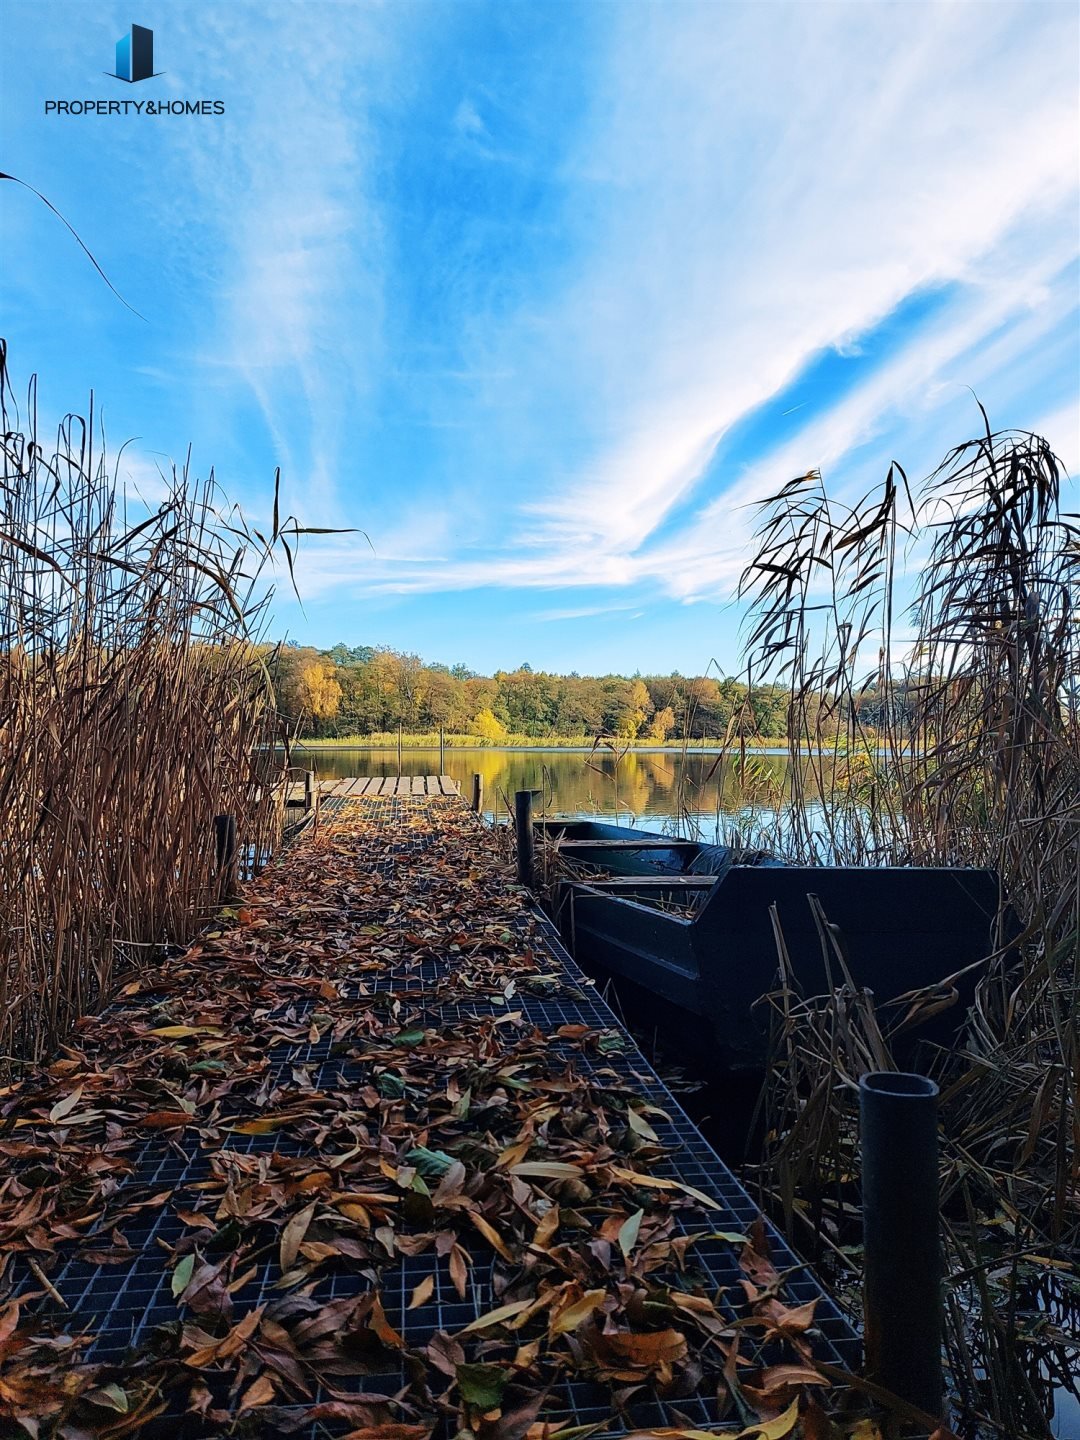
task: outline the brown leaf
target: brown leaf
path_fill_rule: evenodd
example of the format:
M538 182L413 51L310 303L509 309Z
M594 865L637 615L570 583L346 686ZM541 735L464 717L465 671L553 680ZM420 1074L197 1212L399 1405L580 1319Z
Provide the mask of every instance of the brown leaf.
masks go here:
M177 1216L187 1226L205 1229L216 1233L218 1226L209 1216L204 1213L187 1210L178 1207L175 1212Z
M138 1123L145 1128L157 1129L180 1128L193 1123L195 1117L184 1111L176 1111L159 1110L150 1113L142 1117Z
M265 1374L258 1377L241 1396L239 1408L239 1413L269 1403L275 1397L275 1388L271 1379Z
M370 1326L383 1344L391 1348L404 1349L405 1345L403 1338L388 1322L381 1301L380 1296L376 1293L374 1297L370 1318Z
M418 1308L428 1303L435 1289L435 1275L427 1275L414 1289L408 1306L410 1310Z
M502 1258L512 1262L514 1258L512 1253L499 1233L485 1218L475 1211L469 1211L469 1218L476 1228L489 1242Z
M319 1202L315 1200L291 1218L281 1234L279 1250L281 1268L283 1273L291 1270L296 1261L300 1245L306 1234Z

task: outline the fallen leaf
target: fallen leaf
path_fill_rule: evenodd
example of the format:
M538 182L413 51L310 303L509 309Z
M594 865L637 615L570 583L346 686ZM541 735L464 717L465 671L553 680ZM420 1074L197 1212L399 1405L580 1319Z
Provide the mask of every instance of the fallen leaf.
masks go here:
M418 1308L428 1303L435 1289L435 1275L427 1275L414 1289L408 1306L410 1310Z
M179 1297L187 1287L191 1280L197 1256L193 1253L182 1258L175 1267L171 1280L171 1292L174 1297Z
M292 1269L298 1255L300 1245L306 1234L319 1202L315 1201L293 1216L282 1231L279 1248L280 1267L283 1273Z
M583 1296L560 1310L552 1316L549 1326L550 1334L558 1335L572 1332L590 1316L602 1307L607 1297L603 1289L594 1289L585 1292Z
M467 1334L499 1324L506 1322L526 1309L533 1303L529 1299L508 1304L497 1308L480 1317L463 1327L459 1334Z
M239 1413L267 1404L273 1400L276 1392L273 1382L268 1375L262 1374L243 1393L240 1399Z
M75 1109L81 1099L84 1090L84 1086L78 1086L60 1101L55 1104L49 1112L49 1121L54 1124Z
M799 1413L799 1402L797 1398L783 1414L767 1422L750 1426L737 1433L733 1440L782 1440L791 1433L798 1421Z
M503 1393L510 1377L509 1372L498 1365L477 1363L457 1365L456 1372L458 1388L463 1401L485 1412L495 1409L501 1404Z
M644 1212L641 1208L632 1214L623 1224L618 1231L618 1244L624 1257L628 1258L637 1241Z

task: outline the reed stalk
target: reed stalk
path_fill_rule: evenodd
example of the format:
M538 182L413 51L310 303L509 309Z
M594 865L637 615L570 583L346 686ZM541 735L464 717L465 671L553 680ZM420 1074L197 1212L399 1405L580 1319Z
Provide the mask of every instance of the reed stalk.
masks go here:
M984 959L962 1040L953 1050L924 1053L924 1065L941 1083L943 1213L949 1256L947 1345L954 1393L970 1420L1012 1436L1049 1435L1047 1365L1040 1371L1024 1329L1022 1291L1035 1267L1076 1254L1080 1235L1080 638L1080 530L1066 508L1069 480L1044 440L1024 433L991 433L954 450L914 497L896 464L876 491L850 507L831 499L816 472L794 480L763 506L757 552L742 581L751 616L748 646L753 682L789 686L788 739L793 754L788 802L752 812L731 838L765 845L802 863L975 865L995 867L1003 885L997 942ZM763 1098L768 1139L761 1179L800 1241L841 1256L858 1206L855 1119L859 1076L870 1069L893 1068L890 1037L956 996L950 980L885 1009L847 983L822 996L805 996L782 964L781 987L771 999L775 1023L774 1062ZM910 637L899 654L894 622L909 601ZM1020 937L1005 934L1009 912L1020 918ZM796 744L811 747L802 764L795 757Z
M146 505L122 490L92 404L85 419L67 415L50 450L39 442L36 382L21 414L10 383L6 349L0 341L0 407L4 416L0 472L0 955L0 1066L39 1058L57 1046L80 1016L105 1003L120 982L144 972L169 945L185 943L221 900L221 878L215 874L214 816L234 815L244 869L256 870L278 841L282 818L283 735L264 658L256 646L271 591L264 575L272 550L301 532L292 520L258 536L225 501L213 478L196 479L187 464L164 477L165 496Z

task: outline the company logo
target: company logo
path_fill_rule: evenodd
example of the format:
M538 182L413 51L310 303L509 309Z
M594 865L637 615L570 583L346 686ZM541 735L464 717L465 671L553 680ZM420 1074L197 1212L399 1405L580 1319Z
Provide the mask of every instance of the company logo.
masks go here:
M154 72L153 41L153 30L133 23L129 32L116 41L115 54L115 77L130 83L136 83L153 77L158 72Z
M144 99L49 99L44 102L45 115L82 116L125 116L221 116L225 114L225 103L219 99L148 98ZM135 84L165 73L154 70L154 37L152 29L132 23L128 32L115 43L115 70L105 74L129 84Z

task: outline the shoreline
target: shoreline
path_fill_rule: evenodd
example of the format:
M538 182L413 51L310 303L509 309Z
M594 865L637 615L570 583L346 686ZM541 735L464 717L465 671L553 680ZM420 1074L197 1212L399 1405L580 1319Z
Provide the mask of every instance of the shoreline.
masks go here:
M537 744L521 745L486 743L448 743L444 746L447 752L532 753L602 755L611 753L604 744L596 747L586 744ZM630 744L620 753L677 755L682 753L708 755L739 754L739 747L726 747L719 743L684 743L671 745L645 744ZM306 740L292 742L292 751L339 751L352 750L397 755L397 745L360 741ZM747 753L780 756L786 756L792 753L787 745L747 745L741 748ZM403 736L401 751L435 753L440 749L437 742L411 742Z

